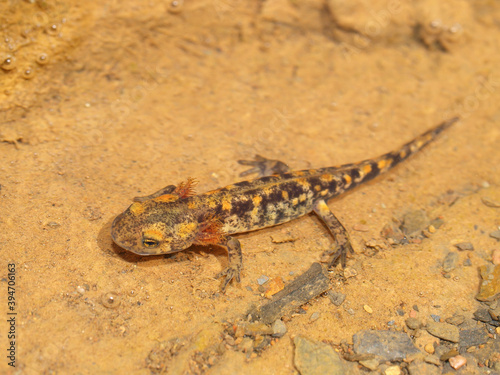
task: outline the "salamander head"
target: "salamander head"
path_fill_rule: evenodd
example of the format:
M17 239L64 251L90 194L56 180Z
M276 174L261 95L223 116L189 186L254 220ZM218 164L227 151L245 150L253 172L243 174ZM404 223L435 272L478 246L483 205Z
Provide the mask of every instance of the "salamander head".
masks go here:
M197 222L195 219L183 205L175 202L160 202L153 200L149 200L144 202L135 202L124 212L116 217L112 225L111 232L113 241L119 246L127 250L140 255L154 255L172 253L184 250L193 244L199 231Z

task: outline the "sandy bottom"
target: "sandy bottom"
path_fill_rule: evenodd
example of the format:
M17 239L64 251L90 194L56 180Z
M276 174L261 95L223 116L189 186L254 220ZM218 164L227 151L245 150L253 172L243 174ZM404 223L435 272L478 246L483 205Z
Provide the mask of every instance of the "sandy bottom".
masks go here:
M16 370L7 366L7 358L0 359L0 371L11 373L151 373L152 351L162 342L178 338L186 345L164 361L165 371L196 372L205 365L209 373L294 374L292 337L301 333L314 340L338 344L360 329L384 329L392 319L399 330L413 305L418 305L422 320L433 314L446 318L458 312L469 317L477 307L478 267L487 263L498 243L487 235L500 225L499 209L486 206L481 198L500 201L500 47L500 3L492 1L349 2L348 6L336 0L200 1L49 1L4 1L0 6L0 68L0 271L3 286L0 295L0 348L7 348L7 263L16 266ZM297 170L359 161L390 151L454 114L462 120L419 155L374 181L328 204L349 230L356 253L347 263L358 275L342 282L332 274L332 289L347 294L345 304L337 308L324 296L309 302L307 313L287 319L288 334L264 351L253 357L220 344L223 321L239 319L250 306L263 300L256 279L263 275L291 280L290 272L303 273L329 246L332 240L317 217L307 216L281 226L239 235L245 257L241 284L232 284L225 295L219 294L220 282L213 277L228 264L222 249L195 247L171 257L138 257L111 244L110 223L137 196L150 194L165 186L196 177L200 193L238 181L243 168L235 161L259 154L283 160ZM379 234L384 225L414 209L424 209L430 218L443 217L444 225L421 243L392 248ZM459 253L459 265L449 278L442 277L442 260L456 242L471 241L476 250ZM296 241L277 244L270 239L277 235L292 236ZM377 252L366 248L370 239L386 245ZM311 323L310 316L317 311L321 317ZM196 358L194 348L209 355ZM109 295L114 296L116 305L109 307ZM461 265L469 257L472 267ZM361 224L367 231L354 230Z

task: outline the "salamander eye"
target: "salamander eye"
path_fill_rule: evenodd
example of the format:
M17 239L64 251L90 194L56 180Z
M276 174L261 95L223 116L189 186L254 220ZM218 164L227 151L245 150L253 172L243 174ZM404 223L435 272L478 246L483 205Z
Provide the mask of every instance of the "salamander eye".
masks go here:
M144 238L142 242L145 247L150 248L154 248L159 246L160 242L154 239L148 238Z

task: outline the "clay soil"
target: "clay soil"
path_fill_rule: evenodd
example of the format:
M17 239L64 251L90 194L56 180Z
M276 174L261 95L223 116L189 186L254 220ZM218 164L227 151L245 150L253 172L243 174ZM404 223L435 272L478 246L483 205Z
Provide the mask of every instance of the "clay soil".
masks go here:
M486 206L481 198L500 201L500 48L500 3L493 1L363 1L290 0L244 1L214 0L138 1L10 1L0 2L0 248L0 349L0 372L13 374L64 373L125 373L294 374L292 337L298 334L333 344L351 341L352 335L362 329L402 328L412 306L417 305L423 321L433 314L446 318L458 312L469 317L478 306L479 266L487 264L498 242L487 235L500 225L499 209ZM359 161L392 150L447 118L457 115L462 119L428 148L382 177L328 203L350 232L355 252L347 264L357 274L345 280L332 271L332 289L347 294L345 304L336 308L325 295L308 302L306 313L286 318L288 333L260 353L248 354L224 343L223 323L241 318L252 304L264 302L256 280L262 275L287 281L309 268L331 244L331 238L317 217L307 216L281 226L239 235L245 256L241 283L232 283L225 294L220 294L220 281L213 277L227 265L226 253L219 248L193 247L174 256L140 257L120 249L110 241L110 225L115 216L127 208L133 198L194 177L201 192L234 183L244 168L235 161L259 154L287 162L294 170ZM414 209L424 209L430 218L443 217L444 225L420 243L392 247L380 234L384 225ZM16 368L7 366L7 264L16 267ZM472 242L476 250L459 253L459 267L443 278L441 262L456 242ZM291 242L273 243L275 236L294 238ZM366 246L371 240L384 245L376 251ZM310 321L314 312L320 312L319 319ZM472 266L461 266L468 257Z

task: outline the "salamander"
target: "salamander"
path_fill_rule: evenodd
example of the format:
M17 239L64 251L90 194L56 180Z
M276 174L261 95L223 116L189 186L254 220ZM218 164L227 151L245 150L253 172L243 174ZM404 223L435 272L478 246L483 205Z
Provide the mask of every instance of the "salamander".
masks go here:
M285 163L257 155L254 161L243 160L238 163L251 166L242 176L257 173L260 177L240 182L200 194L195 194L196 180L190 178L177 185L169 185L150 196L134 198L134 202L122 213L115 218L112 224L111 235L114 242L123 249L142 255L154 255L175 253L186 249L192 245L217 245L228 249L228 266L215 277L223 277L222 291L233 278L239 282L242 265L242 253L240 243L233 235L281 224L313 212L321 218L335 240L327 267L332 267L339 261L345 267L347 253L353 251L346 229L330 210L327 201L370 180L387 171L420 150L432 141L459 118L451 118L394 151L386 153L378 157L351 164L307 170L291 171Z

